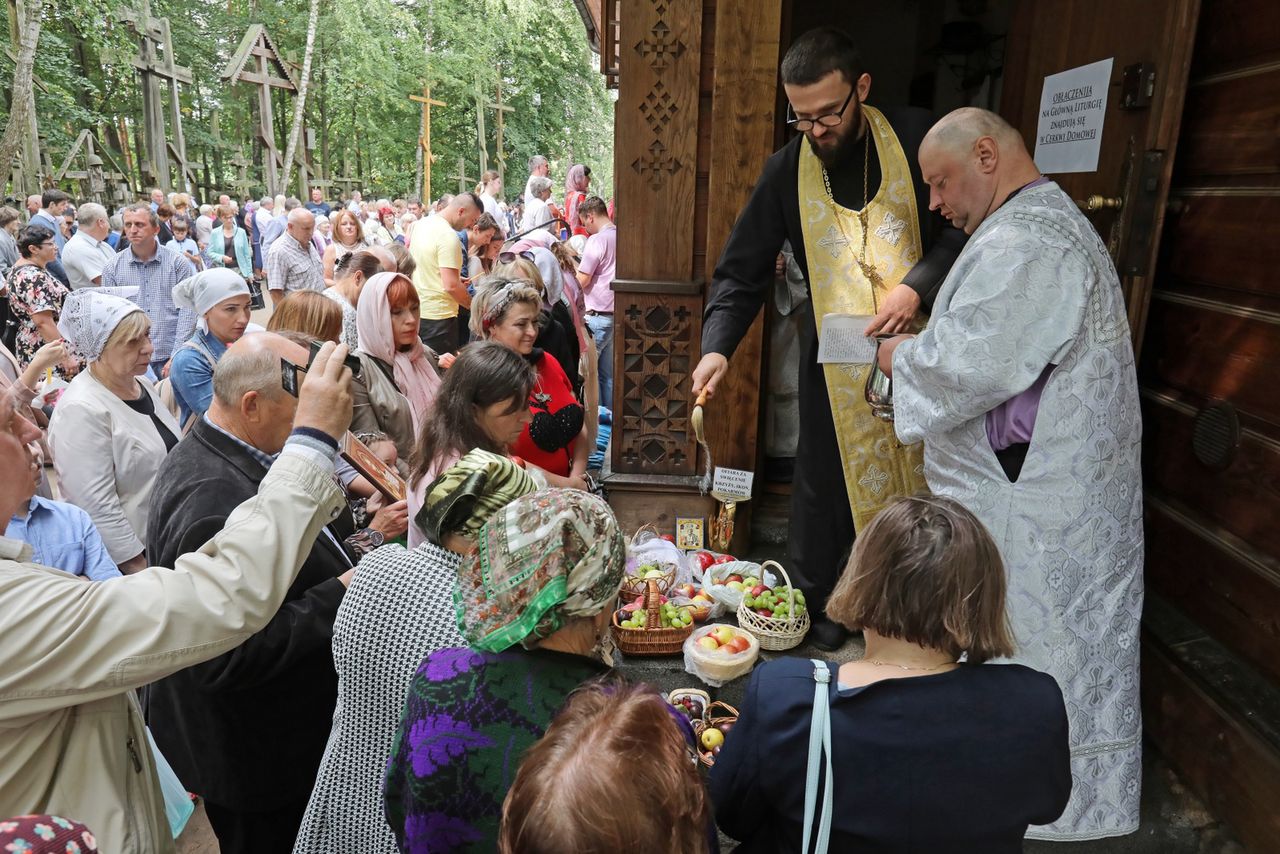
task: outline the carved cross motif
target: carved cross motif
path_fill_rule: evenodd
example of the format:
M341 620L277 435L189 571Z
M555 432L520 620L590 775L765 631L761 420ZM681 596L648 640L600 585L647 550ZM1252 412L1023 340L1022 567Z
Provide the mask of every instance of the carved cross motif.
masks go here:
M678 106L667 90L663 82L658 81L654 88L646 96L640 108L641 113L655 134L668 125L679 110Z
M676 158L669 155L665 145L659 140L654 140L648 150L648 156L636 159L632 164L632 168L643 177L647 177L649 183L652 189L657 190L661 187L666 175L672 175L684 165Z
M876 236L892 245L896 246L907 223L896 216L890 211L886 211L884 217L875 232Z
M682 55L687 48L680 40L676 39L664 21L659 20L654 26L648 37L635 44L635 51L647 60L654 71L660 73L670 66L673 61Z

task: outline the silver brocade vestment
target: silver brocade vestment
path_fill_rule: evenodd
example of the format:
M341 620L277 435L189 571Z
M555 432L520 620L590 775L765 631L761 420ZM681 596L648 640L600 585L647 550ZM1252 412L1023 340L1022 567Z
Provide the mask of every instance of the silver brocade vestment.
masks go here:
M1071 729L1073 793L1065 813L1055 824L1030 829L1029 838L1080 840L1130 833L1138 827L1141 772L1139 677L1139 627L1143 598L1143 539L1140 458L1141 425L1135 367L1123 296L1113 264L1094 228L1055 183L1023 190L986 219L974 233L941 288L928 329L895 351L893 378L896 431L902 442L925 441L925 475L932 492L958 499L983 521L1000 547L1008 575L1008 610L1019 649L1013 660L1054 675L1064 693ZM1026 460L1017 483L1010 483L993 453L985 431L985 413L1029 387L1048 364L1058 364L1045 387Z

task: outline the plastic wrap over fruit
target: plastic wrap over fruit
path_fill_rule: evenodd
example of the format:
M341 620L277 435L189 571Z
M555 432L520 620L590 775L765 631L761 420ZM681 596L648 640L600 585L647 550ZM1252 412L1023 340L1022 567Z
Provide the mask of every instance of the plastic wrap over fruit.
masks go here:
M652 564L664 570L669 564L676 567L675 585L685 584L693 579L682 552L671 542L663 539L645 530L627 548L627 573L635 575L641 566Z
M700 582L703 590L727 612L736 612L746 591L761 583L768 587L775 587L778 583L778 579L772 571L765 570L762 577L760 564L749 561L729 561L710 565L702 575Z
M722 623L696 628L682 646L685 670L710 686L719 687L750 672L758 659L760 647L757 639L749 633L735 626Z

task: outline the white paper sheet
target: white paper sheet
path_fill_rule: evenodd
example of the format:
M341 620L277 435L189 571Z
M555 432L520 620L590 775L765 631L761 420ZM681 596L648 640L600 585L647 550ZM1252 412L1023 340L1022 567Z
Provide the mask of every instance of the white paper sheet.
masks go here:
M876 350L876 340L864 335L864 330L873 317L844 314L828 314L823 317L822 330L819 343L818 362L822 364L837 363L869 364L873 361Z

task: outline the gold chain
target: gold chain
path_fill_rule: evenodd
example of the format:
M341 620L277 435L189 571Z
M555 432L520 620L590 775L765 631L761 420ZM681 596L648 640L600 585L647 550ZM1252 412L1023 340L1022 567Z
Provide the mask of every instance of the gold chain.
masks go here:
M861 229L861 244L859 253L855 260L864 275L871 284L873 307L878 314L878 290L883 284L883 280L873 264L868 263L866 259L867 246L869 197L868 193L870 136L873 130L868 120L864 142L863 206L857 213ZM827 169L822 165L822 174L826 195L838 228L847 245L853 246L844 227L839 208L835 202Z

